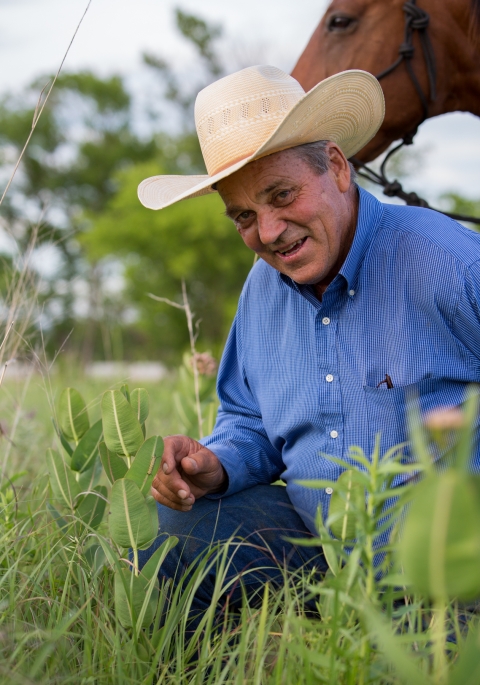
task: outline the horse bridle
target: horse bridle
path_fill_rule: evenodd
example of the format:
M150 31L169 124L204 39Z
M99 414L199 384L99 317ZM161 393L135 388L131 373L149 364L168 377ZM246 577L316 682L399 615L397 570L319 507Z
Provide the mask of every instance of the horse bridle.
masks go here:
M404 146L412 145L419 126L427 118L429 102L434 102L436 98L436 65L435 56L428 32L430 18L428 13L416 5L416 0L406 0L403 6L403 11L405 15L404 40L398 50L399 56L391 65L375 76L379 81L394 71L404 61L409 76L421 102L423 113L422 118L413 131L405 135L400 143L387 153L381 165L378 173L356 158L351 158L352 163L359 169L358 174L372 182L383 187L383 193L388 196L401 198L407 205L425 207L435 210L457 220L480 224L480 218L441 211L430 206L427 201L420 197L414 192L407 193L397 179L390 181L386 175L386 166L390 158ZM427 73L429 88L428 97L424 92L412 66L412 60L415 53L413 39L414 31L418 31Z
M402 7L405 14L404 41L399 48L399 56L395 62L375 77L380 80L392 72L404 61L411 80L416 90L422 105L423 113L422 123L428 116L428 101L413 69L411 61L415 52L413 41L414 31L418 31L426 67L429 85L429 100L433 103L436 99L436 65L434 51L427 31L430 19L428 13L416 5L416 0L407 0Z

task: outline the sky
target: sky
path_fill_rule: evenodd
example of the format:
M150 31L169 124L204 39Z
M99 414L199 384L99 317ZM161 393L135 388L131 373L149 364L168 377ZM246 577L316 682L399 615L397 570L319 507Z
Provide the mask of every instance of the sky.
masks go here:
M132 82L140 82L141 53L148 51L163 55L176 62L180 68L188 69L193 55L175 32L173 14L176 6L223 25L225 31L224 46L243 63L270 62L288 71L292 69L328 4L326 0L202 0L91 0L90 6L65 62L65 70L90 68L101 74L122 73ZM19 89L40 74L56 71L89 0L0 0L0 93ZM421 126L414 148L416 160L405 188L422 193L433 203L443 192L455 191L476 199L480 199L480 119L468 114L455 113L429 120Z

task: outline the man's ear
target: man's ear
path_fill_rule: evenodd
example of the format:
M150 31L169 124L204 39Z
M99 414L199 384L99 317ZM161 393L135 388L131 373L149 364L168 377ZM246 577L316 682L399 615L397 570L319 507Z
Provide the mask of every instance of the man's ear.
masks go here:
M351 174L348 162L344 154L338 146L331 141L328 145L329 165L330 169L334 175L335 181L340 192L345 193L349 190L351 183Z

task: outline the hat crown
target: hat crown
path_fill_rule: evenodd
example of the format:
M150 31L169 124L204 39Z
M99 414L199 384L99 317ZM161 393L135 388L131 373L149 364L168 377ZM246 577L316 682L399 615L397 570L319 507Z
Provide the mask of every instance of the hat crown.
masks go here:
M235 163L255 153L285 117L287 112L305 95L305 91L295 79L276 67L260 65L247 68L219 80L206 87L198 94L195 105L195 119L197 132L208 174L212 176Z

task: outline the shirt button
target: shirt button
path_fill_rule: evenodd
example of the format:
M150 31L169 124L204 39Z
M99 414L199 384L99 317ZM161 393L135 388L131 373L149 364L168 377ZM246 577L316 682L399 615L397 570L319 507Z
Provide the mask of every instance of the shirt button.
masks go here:
M322 322L325 326L326 325L330 324L330 318L326 317L325 316L322 320Z
M326 381L330 383L330 381L331 383L334 379L333 375L329 374L327 375L326 376Z
M331 495L333 493L333 489L332 487L329 487L325 488L325 490L326 494Z
M348 294L352 297L355 295L355 290L351 289Z
M333 438L337 438L338 436L338 432L336 430L332 430L330 433L330 436Z

